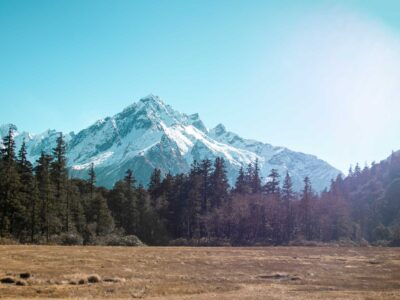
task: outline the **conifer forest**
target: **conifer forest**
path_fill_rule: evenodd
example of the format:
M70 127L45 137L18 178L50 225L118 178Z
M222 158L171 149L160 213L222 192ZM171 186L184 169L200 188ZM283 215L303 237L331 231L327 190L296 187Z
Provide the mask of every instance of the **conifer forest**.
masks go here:
M148 245L202 245L207 246L230 245L289 245L298 243L317 242L327 243L345 241L349 243L400 246L400 153L392 153L386 160L361 168L358 164L350 169L348 177L340 175L332 180L329 188L319 193L313 191L312 182L306 176L302 191L296 192L293 188L290 173L280 174L273 168L267 178L261 178L257 160L240 170L234 185L230 186L227 179L224 159L217 157L214 162L207 159L193 162L188 174L163 174L157 168L153 172L147 187L136 183L134 173L127 168L125 176L110 189L96 185L96 171L92 164L86 179L70 178L67 166L66 151L67 145L61 133L58 138L56 146L51 153L43 153L36 162L28 162L25 142L20 149L16 149L12 127L4 138L0 159L0 236L21 243L45 244L128 245L142 242Z

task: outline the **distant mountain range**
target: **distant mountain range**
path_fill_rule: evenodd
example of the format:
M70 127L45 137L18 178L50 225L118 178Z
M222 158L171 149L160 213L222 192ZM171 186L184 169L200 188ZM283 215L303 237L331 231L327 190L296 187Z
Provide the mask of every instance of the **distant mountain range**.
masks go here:
M97 184L110 187L118 180L122 178L128 168L132 169L138 182L146 185L154 168L160 168L163 174L170 172L173 174L187 172L194 160L200 160L206 158L213 160L217 157L223 157L226 163L230 184L234 183L240 167L244 167L258 159L264 181L272 168L276 168L283 177L288 171L292 177L296 190L301 190L304 176L309 176L316 191L321 191L330 184L330 180L336 177L341 172L326 162L312 155L296 152L283 147L279 147L253 140L245 139L234 133L229 131L221 124L212 129L208 129L197 114L188 115L178 112L165 103L157 96L150 95L125 108L122 112L98 121L91 126L76 133L64 134L68 147L67 154L71 177L87 178L88 169L93 162L97 176ZM15 138L18 148L25 138L28 149L28 158L35 163L42 151L50 153L60 132L53 130L49 130L43 133L34 135L27 132L16 131ZM1 137L7 134L9 124L0 126L0 133Z

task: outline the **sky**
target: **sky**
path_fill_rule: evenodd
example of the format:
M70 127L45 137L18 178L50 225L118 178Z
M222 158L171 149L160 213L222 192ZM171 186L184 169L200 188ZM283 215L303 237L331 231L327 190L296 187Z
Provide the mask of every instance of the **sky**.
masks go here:
M378 162L400 147L400 1L339 0L335 1L199 0L146 0L114 1L90 0L27 1L1 0L0 5L0 124L13 123L22 131L40 133L50 128L65 132L78 131L90 125L98 119L118 113L125 107L151 93L159 96L174 108L184 113L199 113L206 126L211 128L222 122L229 130L246 137L316 155L346 173L351 164Z

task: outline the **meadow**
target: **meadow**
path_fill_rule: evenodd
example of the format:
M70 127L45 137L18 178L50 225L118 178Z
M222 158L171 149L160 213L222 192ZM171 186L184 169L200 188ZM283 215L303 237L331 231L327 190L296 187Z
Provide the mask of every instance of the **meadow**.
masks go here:
M76 299L104 298L155 299L318 299L400 299L400 248L354 247L268 247L240 248L140 247L132 248L128 247L68 246L31 246L14 245L0 247L0 287L0 298L53 298Z

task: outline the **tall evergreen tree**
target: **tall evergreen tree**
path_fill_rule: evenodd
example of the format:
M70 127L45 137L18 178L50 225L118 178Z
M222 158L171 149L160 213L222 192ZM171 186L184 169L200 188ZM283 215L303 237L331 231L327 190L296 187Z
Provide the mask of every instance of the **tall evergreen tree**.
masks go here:
M234 189L234 192L240 194L244 194L248 192L248 186L245 173L243 167L240 167L238 177L237 177Z
M155 200L159 197L160 197L162 193L161 184L161 170L156 168L155 168L152 174L151 174L148 190L152 199Z
M280 185L279 178L280 176L277 170L273 168L268 176L268 180L264 188L265 192L270 195L275 195L279 194L280 190L279 185Z
M54 188L52 184L50 172L50 167L52 160L51 156L42 152L39 158L35 167L36 180L38 185L39 194L40 202L40 230L42 235L45 235L47 241L49 241L50 235L58 232L59 226L61 225L58 217L57 210L57 206L55 205Z
M39 232L40 228L39 209L39 191L38 184L36 178L32 178L32 189L29 196L29 201L30 201L27 207L29 211L29 228L28 226L30 233L30 242L32 243L36 241L36 237Z
M229 185L227 176L227 172L225 167L225 163L223 158L217 157L214 163L214 170L211 176L210 190L211 196L211 208L218 208L224 203L228 200L229 194Z
M359 164L360 163L357 163L354 170L354 175L355 177L359 177L361 174L361 168Z
M312 194L312 190L311 183L309 177L305 177L304 180L304 187L303 191L300 205L301 207L301 220L300 218L301 224L301 229L304 236L309 241L312 237L311 226Z
M126 186L130 189L134 189L135 187L136 180L131 169L128 169L126 173L126 177L125 175L124 180L126 184Z
M126 219L127 211L127 205L128 201L126 197L126 183L122 180L117 182L109 193L107 201L113 217L114 218L116 227L121 228L126 232L127 222L127 217Z
M293 185L291 177L289 173L290 172L287 172L283 182L282 191L281 196L282 194L282 200L286 203L287 203L291 201L295 198L295 195L293 189Z
M126 218L125 229L128 234L136 234L138 227L138 219L137 202L135 190L135 185L136 181L132 170L128 169L126 175L124 179L125 184L125 188L126 208Z
M81 194L78 187L74 182L75 181L69 180L67 187L67 194L69 199L70 207L70 219L69 221L72 226L73 224L73 230L81 235L86 239L87 229L87 221L85 215L84 202L85 198L84 197L84 193Z
M169 223L169 229L172 237L179 238L177 237L185 236L185 211L187 203L187 196L185 187L187 184L187 178L184 174L179 174L174 177L174 181L173 192L174 190L173 198L169 203L170 218Z
M254 194L260 193L262 189L261 182L260 170L259 165L258 159L255 161L253 166L253 164L249 164L248 170L246 176L249 183L250 189L251 187L251 192Z
M187 202L185 206L184 218L185 228L185 236L189 238L200 237L201 232L200 229L200 219L202 211L203 198L202 191L204 184L202 175L199 167L196 162L192 164L191 170L189 174L188 180L185 186L185 193Z
M36 220L36 211L38 196L37 186L34 180L33 173L33 168L31 162L27 158L27 152L25 138L18 153L17 163L17 167L20 179L21 186L20 193L21 199L21 203L24 207L26 211L26 217L25 215L26 222L25 226L30 232L30 240L33 241L37 227Z
M17 170L15 150L14 131L14 127L10 125L8 133L3 139L3 148L1 149L2 157L2 167L0 177L0 236L4 236L4 234L9 233L19 237L20 235L26 220L26 213L21 201L20 184L20 178Z
M283 183L281 195L282 200L284 209L283 221L284 223L284 241L287 242L291 239L294 228L294 221L295 217L293 212L293 208L292 202L295 198L295 194L293 190L293 185L292 180L289 174L289 172L287 172Z
M8 133L3 139L2 144L3 142L3 148L1 149L2 159L5 163L11 163L11 164L15 163L16 159L15 144L14 135L14 131L16 130L15 126L11 125L9 128Z
M59 218L63 220L63 230L68 231L69 226L68 222L69 222L70 207L67 195L67 187L68 173L67 168L66 149L66 145L62 133L60 133L56 141L56 145L53 149L53 159L51 163L51 169L50 167L51 176L54 188L55 205L59 215Z
M211 181L212 163L209 159L205 158L207 159L202 160L200 167L200 171L202 180L202 184L201 193L202 197L201 208L201 212L203 215L207 213L209 211L210 207L210 185Z
M94 167L94 163L91 163L90 168L88 174L89 178L88 179L89 188L90 196L90 201L92 201L94 197L95 186L96 182L96 175Z
M113 220L111 215L105 198L99 193L97 193L94 198L91 204L91 209L92 217L94 221L96 235L99 236L105 235L113 231Z

